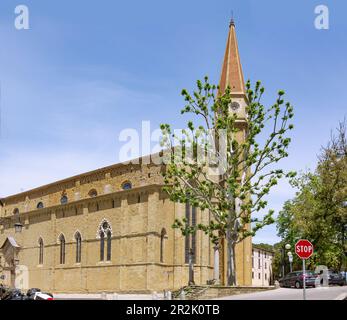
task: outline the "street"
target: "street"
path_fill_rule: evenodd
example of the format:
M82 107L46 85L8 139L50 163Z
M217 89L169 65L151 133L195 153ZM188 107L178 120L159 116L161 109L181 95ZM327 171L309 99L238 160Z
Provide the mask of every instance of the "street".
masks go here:
M217 300L303 300L303 289L285 288L279 288L272 290L266 291L239 295L229 296L216 299ZM339 285L334 287L309 288L306 290L307 300L342 300L347 298L347 286L340 287Z

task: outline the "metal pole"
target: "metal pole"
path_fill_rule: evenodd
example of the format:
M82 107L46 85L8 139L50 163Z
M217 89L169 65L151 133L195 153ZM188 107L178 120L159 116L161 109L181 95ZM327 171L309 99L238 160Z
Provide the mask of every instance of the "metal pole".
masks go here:
M293 257L294 256L290 255L288 257L290 265L290 272L292 272L292 267Z
M306 300L306 276L305 272L306 274L305 267L305 259L302 259L303 263L303 300Z
M285 259L284 254L284 250L282 247L281 251L282 255L281 253L282 267L282 277L286 276L285 275L285 270L284 261Z

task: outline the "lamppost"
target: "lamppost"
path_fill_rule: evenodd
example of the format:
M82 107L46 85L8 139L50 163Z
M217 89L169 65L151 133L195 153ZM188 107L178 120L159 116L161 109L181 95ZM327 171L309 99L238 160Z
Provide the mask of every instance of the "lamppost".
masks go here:
M291 252L290 251L287 253L290 265L290 272L292 272L292 268L293 256Z
M19 260L17 257L13 259L13 266L16 267L19 265Z
M290 244L285 244L284 248L281 248L282 258L282 277L286 276L285 275L285 263L286 265L285 252L286 250L290 250L291 246Z
M16 218L16 223L14 224L15 232L16 233L21 233L23 226L21 223L20 218L20 214L18 208L14 210L15 220Z

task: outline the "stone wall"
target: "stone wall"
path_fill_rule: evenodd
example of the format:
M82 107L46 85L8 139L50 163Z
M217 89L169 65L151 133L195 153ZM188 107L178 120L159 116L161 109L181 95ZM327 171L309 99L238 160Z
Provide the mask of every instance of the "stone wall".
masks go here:
M19 215L24 227L21 233L16 233L13 227L16 216L6 217L6 221L0 231L0 242L3 243L8 236L13 236L21 247L18 257L20 265L25 265L29 271L29 287L36 287L52 292L74 293L79 292L149 292L153 290L174 289L187 283L188 267L184 262L184 240L179 230L175 230L171 227L175 217L182 215L182 207L171 202L161 190L161 185L154 184L98 196L70 202L64 205L54 205L29 212L23 212ZM211 253L208 238L202 234L198 234L198 253L196 272L196 278L199 283L206 283L212 276L212 262L208 257ZM112 261L100 261L100 241L98 237L98 230L103 221L107 221L112 228ZM76 231L82 235L82 263L76 263ZM63 234L66 242L66 263L60 266L60 249L59 238ZM163 263L160 260L161 232L164 228L166 232ZM39 266L39 241L41 237L44 243L44 262Z

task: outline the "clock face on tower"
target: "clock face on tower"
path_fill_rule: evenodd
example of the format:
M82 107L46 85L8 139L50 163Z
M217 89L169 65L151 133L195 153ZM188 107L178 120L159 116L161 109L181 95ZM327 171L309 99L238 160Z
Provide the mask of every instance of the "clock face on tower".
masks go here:
M237 112L240 108L240 104L237 102L232 102L230 106L231 106L231 110L235 112Z

